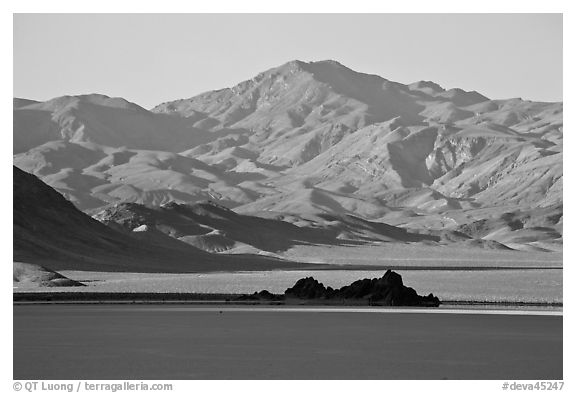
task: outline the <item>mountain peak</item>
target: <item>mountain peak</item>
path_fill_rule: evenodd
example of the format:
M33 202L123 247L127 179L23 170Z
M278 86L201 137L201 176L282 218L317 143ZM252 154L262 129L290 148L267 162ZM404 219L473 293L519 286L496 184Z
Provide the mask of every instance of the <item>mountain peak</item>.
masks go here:
M323 65L333 66L340 67L348 68L339 62L335 60L331 59L326 59L328 60L313 61L308 63L308 64Z
M36 102L31 104L46 110L61 110L67 107L75 107L82 104L88 104L105 107L120 109L125 109L141 111L147 111L144 108L121 97L111 97L103 94L93 93L88 94L72 95L67 95L56 97L44 102Z
M278 68L297 69L302 67L306 62L299 60L295 59L285 63L278 67L275 68Z
M278 67L274 68L268 71L283 70L291 72L307 72L313 74L321 72L336 72L340 71L358 73L337 61L330 59L325 60L313 61L306 62L299 60L293 60L286 63ZM265 74L269 71L262 73Z
M348 68L344 66L344 65L337 61L332 59L319 60L315 61L306 61L296 59L289 61L281 66L279 67L300 67L313 64L320 65L338 66Z
M436 83L431 81L421 80L408 85L409 89L412 90L423 90L421 91L428 90L437 93L445 91L443 87Z

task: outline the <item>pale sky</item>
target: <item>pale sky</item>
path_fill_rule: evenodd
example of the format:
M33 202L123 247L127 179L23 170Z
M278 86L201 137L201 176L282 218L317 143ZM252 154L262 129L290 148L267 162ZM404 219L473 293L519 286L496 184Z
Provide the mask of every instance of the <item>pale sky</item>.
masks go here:
M123 97L146 108L171 100L190 97L205 91L233 86L268 69L296 59L306 61L333 59L356 71L375 74L396 82L409 83L420 80L431 80L447 88L458 87L479 92L493 99L517 97L537 101L562 101L562 14L15 14L14 19L14 97L44 100L63 95L96 93Z

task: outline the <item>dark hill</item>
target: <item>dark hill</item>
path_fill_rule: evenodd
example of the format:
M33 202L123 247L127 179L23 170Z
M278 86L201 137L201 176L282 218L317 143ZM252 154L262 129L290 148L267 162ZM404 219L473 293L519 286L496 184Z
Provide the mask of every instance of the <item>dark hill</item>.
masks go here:
M187 272L217 270L259 270L273 268L291 268L299 266L299 264L258 256L222 256L210 254L178 241L160 233L138 233L134 237L108 227L78 210L60 194L34 176L14 167L13 172L13 246L15 261L39 264L49 269L58 270L130 271L137 272ZM167 241L160 241L164 235Z
M298 244L357 244L361 242L386 241L393 242L436 242L440 240L440 236L432 232L424 234L412 233L405 229L382 223L372 222L356 217L348 215L324 214L298 219L307 223L299 225L284 221L282 216L262 217L238 213L210 201L191 204L180 204L171 202L158 207L149 207L133 203L122 203L108 206L92 216L99 221L114 228L120 227L129 232L143 225L169 236L208 251L230 249L244 243L258 249L270 252L284 251Z

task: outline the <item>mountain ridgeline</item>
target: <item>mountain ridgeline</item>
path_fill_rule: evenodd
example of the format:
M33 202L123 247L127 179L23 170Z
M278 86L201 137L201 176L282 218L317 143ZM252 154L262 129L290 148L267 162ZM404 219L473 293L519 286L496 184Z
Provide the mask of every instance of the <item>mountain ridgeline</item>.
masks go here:
M511 249L560 250L562 239L562 206L563 104L525 101L519 98L491 100L478 92L444 88L433 82L421 81L406 85L373 75L356 72L334 61L305 62L293 61L261 73L233 87L200 94L194 97L165 103L148 110L122 99L100 95L66 96L43 102L14 98L14 164L59 191L79 209L105 218L116 205L139 204L157 214L169 214L160 206L192 205L208 200L244 216L269 216L288 224L310 220L325 226L324 214L392 226L417 236L445 236L432 231L459 232L471 239L497 243ZM167 236L209 251L226 251L241 243L268 252L287 245L244 239L239 231L210 225L179 232L180 236ZM332 231L305 234L333 239ZM359 236L341 228L335 237Z

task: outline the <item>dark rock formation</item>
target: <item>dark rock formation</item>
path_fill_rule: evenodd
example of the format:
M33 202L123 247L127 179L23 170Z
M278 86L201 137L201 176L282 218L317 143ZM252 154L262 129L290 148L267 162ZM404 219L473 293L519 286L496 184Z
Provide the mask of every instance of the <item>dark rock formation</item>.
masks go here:
M333 292L332 288L328 289L321 283L312 277L309 277L298 280L292 288L288 288L285 292L286 297L294 297L302 299L311 299L328 298Z
M251 300L258 301L262 300L269 301L280 301L284 299L284 296L280 295L277 295L273 294L266 290L263 290L259 292L254 292L253 294L249 295L243 295L239 296L236 300Z
M421 296L412 288L403 285L402 277L397 273L388 270L381 278L358 280L349 285L336 290L329 287L327 288L321 283L311 277L300 279L293 287L286 290L284 295L288 298L309 299L339 299L366 300L368 303L389 306L430 306L435 307L440 304L439 299L431 294L427 296Z

